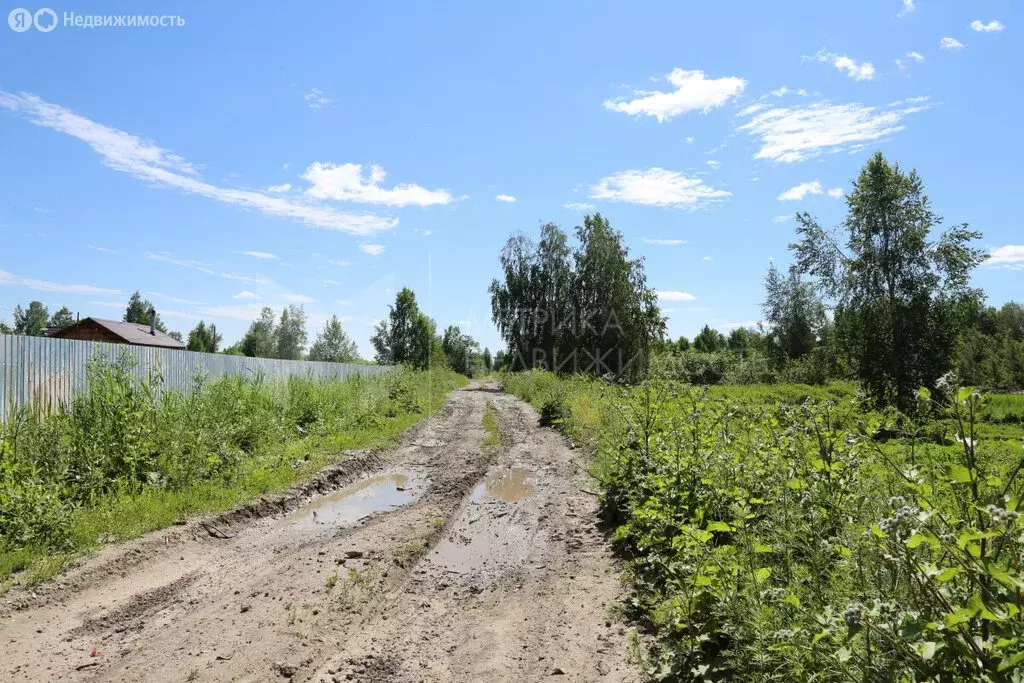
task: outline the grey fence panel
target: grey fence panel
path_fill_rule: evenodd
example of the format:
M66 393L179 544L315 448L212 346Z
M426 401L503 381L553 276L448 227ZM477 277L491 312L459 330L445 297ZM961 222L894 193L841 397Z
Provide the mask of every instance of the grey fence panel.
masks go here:
M161 373L164 389L188 392L194 388L197 372L211 378L236 375L251 378L261 374L266 381L280 381L294 376L322 381L343 380L356 376L383 374L395 369L391 366L382 366L257 358L193 352L179 349L125 345L91 341L0 335L0 422L5 421L12 411L27 406L44 413L69 404L75 397L88 391L88 363L97 355L112 363L128 353L135 361L133 372L138 378L147 378L151 372Z

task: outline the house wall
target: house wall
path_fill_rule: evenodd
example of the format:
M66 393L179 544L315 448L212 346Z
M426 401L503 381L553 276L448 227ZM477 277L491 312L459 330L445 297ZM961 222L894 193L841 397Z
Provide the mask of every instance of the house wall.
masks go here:
M108 330L90 321L84 321L73 326L54 334L52 338L73 339L89 341L100 341L112 343L125 343L122 339Z

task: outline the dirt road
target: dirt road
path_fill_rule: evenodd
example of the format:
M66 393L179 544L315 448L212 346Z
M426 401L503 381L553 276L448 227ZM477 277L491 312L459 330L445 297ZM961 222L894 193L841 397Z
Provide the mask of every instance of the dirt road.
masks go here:
M356 453L303 488L219 518L168 529L105 551L31 594L9 594L0 604L0 679L16 681L429 681L638 680L627 658L626 629L608 610L621 596L619 572L596 525L596 502L580 458L557 433L538 427L534 409L490 385L476 384L453 393L442 411L405 432L398 448L384 453ZM501 445L484 447L483 413L488 402L497 410Z

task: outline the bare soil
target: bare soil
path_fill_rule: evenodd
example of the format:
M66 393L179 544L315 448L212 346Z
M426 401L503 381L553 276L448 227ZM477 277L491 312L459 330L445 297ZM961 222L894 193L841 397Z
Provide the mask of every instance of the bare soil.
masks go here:
M640 680L627 655L627 630L611 609L623 597L619 569L597 524L597 504L584 457L555 432L539 427L535 410L491 384L476 383L452 394L442 411L406 431L398 448L382 453L355 452L308 483L224 515L157 532L130 543L110 547L33 592L13 592L0 601L0 681L427 681ZM496 407L501 437L501 446L484 447L483 413L488 400Z

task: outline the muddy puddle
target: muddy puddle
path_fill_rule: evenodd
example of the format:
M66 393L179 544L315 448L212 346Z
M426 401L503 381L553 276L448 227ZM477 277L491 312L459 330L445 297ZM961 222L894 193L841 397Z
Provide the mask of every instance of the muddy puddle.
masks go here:
M354 483L331 494L316 499L293 515L292 520L297 526L306 528L324 525L341 526L354 523L376 512L386 512L410 503L417 497L423 486L423 478L411 472L391 472L380 474Z
M474 501L483 501L489 499L495 499L505 502L517 502L528 498L534 494L536 482L533 472L522 468L512 468L507 470L500 470L489 473L482 482L475 487L472 495Z

